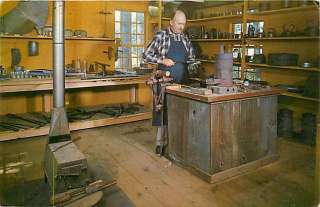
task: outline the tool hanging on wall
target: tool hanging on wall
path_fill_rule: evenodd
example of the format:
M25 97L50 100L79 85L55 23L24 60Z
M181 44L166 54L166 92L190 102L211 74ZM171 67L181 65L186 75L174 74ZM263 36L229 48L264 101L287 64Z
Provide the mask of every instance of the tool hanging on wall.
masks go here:
M104 17L104 32L102 37L105 38L107 37L107 30L106 32L107 28L107 15L113 14L111 12L107 12L107 5L106 7L107 1L104 1L104 9L98 12L98 14L103 15Z
M14 70L20 63L21 59L21 53L19 48L11 48L11 65Z

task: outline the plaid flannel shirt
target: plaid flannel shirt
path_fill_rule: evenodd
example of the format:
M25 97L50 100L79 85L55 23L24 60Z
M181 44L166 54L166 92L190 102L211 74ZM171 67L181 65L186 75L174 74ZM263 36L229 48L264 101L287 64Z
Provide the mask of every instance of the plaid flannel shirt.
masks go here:
M188 54L188 59L194 59L195 57L194 50L190 40L188 38L185 34L177 34L172 31L170 27L168 27L168 28L157 33L147 47L145 51L142 55L143 60L144 62L153 63L158 63L161 61L166 58L168 52L170 47L170 37L172 37L176 40L182 40L183 44L185 47Z

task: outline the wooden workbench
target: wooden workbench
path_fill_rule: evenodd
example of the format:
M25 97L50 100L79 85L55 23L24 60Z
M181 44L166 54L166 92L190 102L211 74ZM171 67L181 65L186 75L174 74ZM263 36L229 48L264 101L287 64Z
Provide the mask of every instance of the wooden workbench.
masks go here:
M50 97L51 96L51 92L53 88L53 79L12 79L10 80L0 81L0 94L3 93L29 92L42 91L43 112L50 112L52 105ZM72 89L83 88L104 87L130 85L130 103L137 103L137 92L136 94L137 85L140 84L146 83L147 76L140 76L138 77L134 77L112 78L98 79L82 80L79 78L65 78L65 90Z
M51 95L53 87L53 79L13 79L13 80L0 81L0 94L10 93L33 92L42 92L43 112L50 112L52 105ZM130 86L129 90L130 96L130 103L137 103L137 94L136 92L138 84L145 84L148 76L140 76L138 77L110 78L100 79L82 80L78 78L66 78L65 85L66 90L70 89L85 88L120 86ZM136 114L114 117L104 117L70 123L70 131L85 129L129 122L143 120L151 118L151 111L146 109ZM39 128L22 130L17 132L0 132L0 142L5 141L36 136L47 135L49 131L49 126L45 126Z
M275 142L277 135L277 96L282 90L268 88L270 89L254 90L225 95L218 94L210 95L202 95L192 94L188 88L171 87L167 88L168 121L169 147L168 152L171 159L176 163L180 164L202 178L209 182L214 183L233 177L271 162L277 158Z

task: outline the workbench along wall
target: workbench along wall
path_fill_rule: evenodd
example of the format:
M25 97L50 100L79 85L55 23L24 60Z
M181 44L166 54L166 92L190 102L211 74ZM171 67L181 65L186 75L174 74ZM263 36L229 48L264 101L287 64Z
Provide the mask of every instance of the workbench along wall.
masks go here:
M147 17L147 2L143 2L105 1L71 1L65 3L65 29L70 29L74 30L79 29L87 31L87 37L106 37L112 39L114 38L114 10L137 11L143 11ZM52 68L52 39L35 39L39 44L39 56L28 56L28 50L27 46L30 39L20 38L0 38L0 65L3 65L6 69L10 69L11 65L11 48L19 48L21 52L21 61L20 65L28 69L43 69ZM86 60L88 64L96 61L110 64L112 70L114 69L116 45L114 41L80 40L65 40L65 63L70 64L77 59ZM66 107L88 106L102 104L123 103L130 101L129 86L119 86L114 88L110 87L104 88L86 89L67 91L66 96ZM5 94L0 95L0 115L8 113L15 113L38 112L43 110L42 93L36 92ZM150 90L145 84L138 84L137 97L140 104L147 105L151 102ZM19 1L1 2L0 16L7 13L17 5ZM49 2L49 11L47 25L52 25L52 2ZM108 59L107 54L103 53L110 45L113 49L112 59ZM29 35L36 36L36 31L32 31ZM147 34L146 41L150 38L151 34ZM146 18L146 22L150 19Z

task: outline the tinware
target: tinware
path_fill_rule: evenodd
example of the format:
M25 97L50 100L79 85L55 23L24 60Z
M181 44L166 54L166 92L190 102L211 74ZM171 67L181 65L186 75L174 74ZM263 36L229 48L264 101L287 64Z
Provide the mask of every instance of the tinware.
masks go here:
M256 64L264 64L266 61L265 55L263 54L255 54L253 57L252 62Z
M38 56L39 54L39 43L35 41L28 41L28 55L31 56Z
M290 53L270 53L268 56L268 63L269 65L284 66L297 66L298 62L298 58L299 56L298 54Z
M268 31L267 36L271 38L274 37L276 37L276 32L275 28L269 28Z

